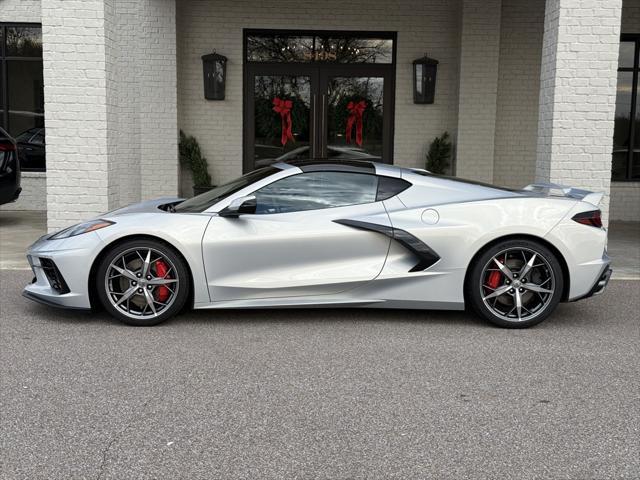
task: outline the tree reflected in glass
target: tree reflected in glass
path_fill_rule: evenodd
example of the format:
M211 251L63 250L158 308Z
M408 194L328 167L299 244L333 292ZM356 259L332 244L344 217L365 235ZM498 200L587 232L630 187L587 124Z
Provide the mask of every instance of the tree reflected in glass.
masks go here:
M270 76L255 76L255 155L256 167L267 165L274 159L286 153L306 146L306 157L309 156L310 90L310 78L306 76L270 75ZM274 110L274 98L292 101L290 113L294 141L287 141L283 146L281 141L283 128L281 115Z

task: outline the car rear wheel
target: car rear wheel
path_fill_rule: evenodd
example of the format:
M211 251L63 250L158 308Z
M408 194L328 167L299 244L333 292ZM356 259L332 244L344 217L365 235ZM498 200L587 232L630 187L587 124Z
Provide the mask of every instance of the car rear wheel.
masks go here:
M508 240L494 245L477 257L471 267L470 274L467 279L466 295L472 309L483 318L498 326L509 328L526 328L540 323L554 311L561 299L564 283L562 268L554 253L542 244L528 240Z
M189 294L189 277L187 267L183 259L171 248L161 242L152 240L131 240L118 245L107 253L102 259L98 267L96 278L96 289L101 303L111 315L125 323L135 326L151 326L161 323L179 312L184 306Z

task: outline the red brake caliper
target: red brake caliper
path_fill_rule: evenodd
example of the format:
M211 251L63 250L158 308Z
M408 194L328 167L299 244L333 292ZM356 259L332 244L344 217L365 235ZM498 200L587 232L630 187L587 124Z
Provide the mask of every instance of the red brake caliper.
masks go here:
M167 300L169 296L170 292L168 288L163 285L161 285L156 288L156 300L163 302ZM169 269L166 263L161 260L157 260L155 263L157 277L162 278L166 275Z
M495 289L498 287L501 281L502 276L501 272L497 271L492 271L488 277L487 282L487 284L490 288Z
M495 270L490 273L487 279L487 284L490 288L495 289L499 286L502 280L502 276L503 276L501 272L497 270ZM504 259L499 259L500 263L504 263Z

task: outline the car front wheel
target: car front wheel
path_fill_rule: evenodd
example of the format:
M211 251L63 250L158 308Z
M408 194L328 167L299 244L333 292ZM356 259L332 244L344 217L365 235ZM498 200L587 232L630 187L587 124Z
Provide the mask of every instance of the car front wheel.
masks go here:
M562 268L555 254L545 246L537 242L529 240L507 240L494 245L475 259L468 277L466 288L467 298L473 310L485 319L499 326L509 328L526 328L542 322L554 311L561 299L564 283Z
M124 242L109 251L102 259L98 267L96 278L96 289L102 305L111 315L127 324L135 326L151 326L161 323L179 312L184 306L189 294L188 270L184 260L171 248L159 241L143 239Z

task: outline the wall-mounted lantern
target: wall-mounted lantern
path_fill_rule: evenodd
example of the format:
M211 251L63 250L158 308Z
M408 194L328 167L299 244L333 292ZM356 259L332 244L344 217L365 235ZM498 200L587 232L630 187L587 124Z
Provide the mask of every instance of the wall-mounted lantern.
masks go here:
M225 96L226 69L227 57L216 53L214 49L213 53L202 56L203 66L204 90L205 99L210 100L224 100Z
M413 65L413 79L414 103L419 104L433 104L434 102L436 79L438 61L428 57L425 52L424 57L414 60Z

